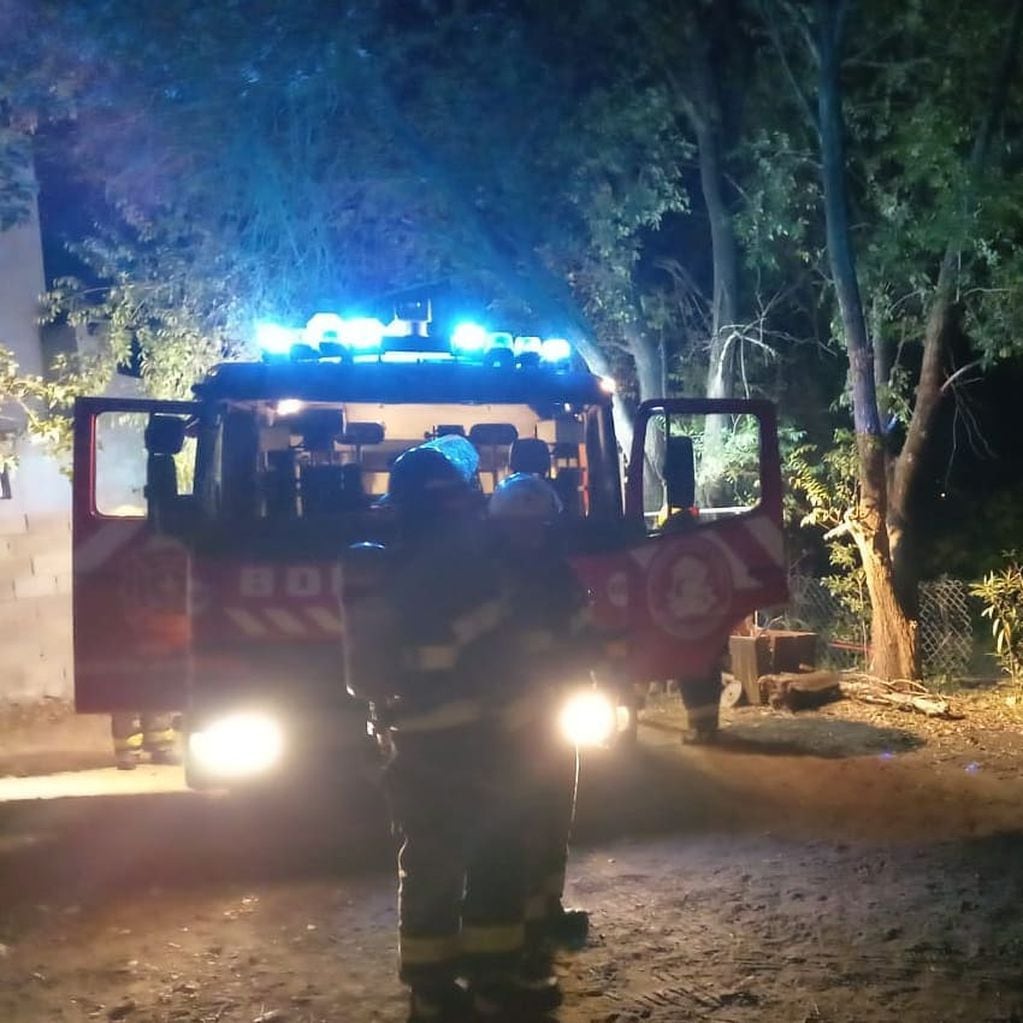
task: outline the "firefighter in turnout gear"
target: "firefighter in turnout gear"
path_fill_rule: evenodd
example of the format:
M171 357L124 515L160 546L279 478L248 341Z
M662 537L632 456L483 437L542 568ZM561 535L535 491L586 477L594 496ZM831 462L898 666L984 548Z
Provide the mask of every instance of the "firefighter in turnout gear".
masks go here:
M121 770L134 770L141 761L143 752L149 753L151 762L155 764L177 765L182 761L177 751L173 714L131 713L114 713L111 718L111 731L117 768Z
M449 436L404 452L392 466L387 501L396 514L398 539L382 558L386 567L377 574L381 585L356 592L343 585L342 600L348 646L349 689L375 706L377 731L385 731L390 755L385 780L395 831L399 836L399 974L411 990L411 1020L456 1019L468 1014L498 1017L512 1005L545 1008L520 975L525 935L525 864L520 814L517 749L501 730L492 709L503 690L499 651L508 619L494 562L487 550L475 450L463 437ZM543 993L551 1005L554 986Z
M521 741L531 749L527 757L532 768L524 801L527 811L527 928L532 949L546 942L573 945L585 942L589 915L583 910L566 910L562 902L569 837L574 815L578 770L578 751L551 728L557 709L569 688L577 686L597 665L600 643L590 625L587 596L558 547L557 522L563 506L550 483L535 474L515 473L498 485L489 503L489 517L494 526L505 594L514 609L516 657L519 673L528 680L528 692L518 696L523 710L516 723Z

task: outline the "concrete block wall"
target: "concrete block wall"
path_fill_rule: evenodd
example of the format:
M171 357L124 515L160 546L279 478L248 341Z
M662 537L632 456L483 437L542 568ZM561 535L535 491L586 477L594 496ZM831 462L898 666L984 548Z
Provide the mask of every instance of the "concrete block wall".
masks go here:
M55 461L32 449L31 445L19 444L19 465L12 478L12 499L0 501L0 702L33 702L46 698L73 698L71 584L70 484Z
M70 483L58 461L22 437L16 445L17 466L11 477L12 498L0 501L0 702L35 702L47 697L70 699L73 694L71 596ZM23 372L40 373L44 367L39 322L39 300L45 285L38 219L33 212L25 223L0 233L0 342L14 353ZM17 407L0 407L0 426L18 428L23 420Z

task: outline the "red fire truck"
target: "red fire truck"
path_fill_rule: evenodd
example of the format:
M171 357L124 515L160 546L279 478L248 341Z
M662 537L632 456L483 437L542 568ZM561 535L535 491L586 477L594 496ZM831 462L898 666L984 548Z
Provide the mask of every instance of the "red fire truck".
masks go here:
M263 359L221 364L194 388L194 401L81 398L75 408L73 525L75 693L79 712L170 710L184 712L187 778L196 788L275 774L331 749L352 751L366 743L365 709L346 692L341 671L344 636L337 595L346 550L362 541L387 542L392 523L384 496L394 457L425 439L461 433L478 451L480 483L486 494L510 471L547 475L562 497L576 572L591 592L596 618L629 637L628 684L641 689L654 680L676 679L694 732L708 734L716 727L722 653L732 628L755 609L785 600L780 471L773 406L763 401L658 400L640 405L623 488L610 382L582 370L565 340L514 336L463 323L447 337L429 337L425 325L316 315L303 330L262 327ZM703 420L710 415L716 425L713 445Z

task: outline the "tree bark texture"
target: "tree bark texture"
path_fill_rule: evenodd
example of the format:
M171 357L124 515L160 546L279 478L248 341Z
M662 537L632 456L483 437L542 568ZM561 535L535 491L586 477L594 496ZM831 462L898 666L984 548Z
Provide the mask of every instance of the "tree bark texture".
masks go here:
M853 515L852 532L864 567L871 604L871 671L883 678L913 678L920 677L916 622L907 615L896 594L887 527L887 492L886 459L878 407L873 348L867 331L849 225L840 67L844 22L849 10L847 0L817 0L816 53L818 68L818 117L828 254L849 358L849 373L858 459L859 501Z
M724 166L725 129L720 76L713 67L712 50L717 32L721 31L717 15L697 19L695 35L690 50L691 95L686 105L697 143L700 186L707 213L711 245L713 284L711 325L705 393L708 398L730 398L735 392L737 329L739 314L739 250L726 193ZM705 421L703 443L704 463L711 466L722 463L726 433L731 426L727 417L710 415ZM714 507L727 501L723 489L711 480L703 480L699 497L701 504Z

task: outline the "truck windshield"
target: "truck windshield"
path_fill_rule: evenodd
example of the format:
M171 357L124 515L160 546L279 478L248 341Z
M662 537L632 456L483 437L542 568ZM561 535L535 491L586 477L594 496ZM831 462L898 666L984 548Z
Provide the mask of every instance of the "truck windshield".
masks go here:
M448 434L464 435L479 453L479 480L486 495L510 472L530 472L550 479L570 516L608 518L621 512L617 453L605 408L560 406L542 411L525 404L415 404L332 403L281 401L224 401L200 429L196 489L204 514L218 521L285 520L297 521L352 516L373 509L387 491L391 465L400 454L423 441Z

